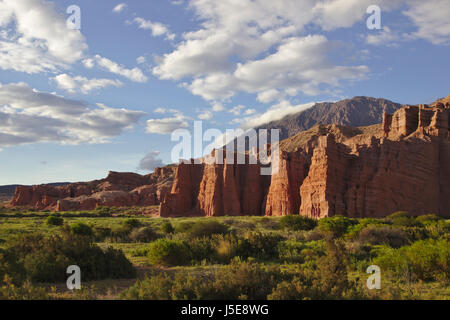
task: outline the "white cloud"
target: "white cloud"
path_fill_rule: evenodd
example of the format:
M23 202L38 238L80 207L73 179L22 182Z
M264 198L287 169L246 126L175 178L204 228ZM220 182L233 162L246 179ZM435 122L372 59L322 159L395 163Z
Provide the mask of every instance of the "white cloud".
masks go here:
M330 47L328 40L323 35L316 35L299 38L295 37L287 39L283 44L279 46L276 52L262 59L250 61L246 63L239 63L233 73L215 73L202 78L195 79L189 87L191 92L208 100L229 98L239 91L259 94L259 98L265 101L269 101L275 97L274 90L283 89L286 95L296 95L299 91L309 95L316 95L324 91L319 86L337 87L342 80L351 80L362 79L369 70L365 65L355 66L341 66L331 64L327 58ZM267 92L272 93L267 97Z
M188 127L188 121L187 123L188 118L177 110L171 109L167 111L173 113L173 116L160 119L151 119L147 120L146 125L146 133L165 134L171 134L175 130L180 128L184 128ZM164 110L164 112L159 112L164 113L168 110Z
M212 110L215 112L220 112L224 110L225 110L225 108L222 103L215 101L217 102L214 102L212 106Z
M366 39L366 43L373 45L390 45L392 42L400 40L399 39L398 35L394 34L389 27L385 26L379 33L375 34L369 34Z
M213 118L213 114L212 112L208 110L204 110L199 113L198 118L202 120L209 120Z
M157 151L150 151L150 152L146 154L144 158L140 161L138 169L141 170L152 171L156 168L164 166L164 164L160 158L158 158L161 152Z
M158 22L154 22L138 17L137 16L134 20L135 23L137 23L139 28L142 29L146 30L150 30L152 34L153 37L161 36L165 35L167 40L174 40L175 36L175 34L171 33L166 25L163 24Z
M73 77L67 74L61 74L53 78L57 84L59 88L67 91L73 93L79 91L84 94L86 94L94 90L105 88L110 86L117 87L122 87L123 83L119 80L103 79L90 79L83 77L79 76Z
M450 45L450 4L448 0L440 0L426 1L410 0L412 6L403 12L403 14L410 18L417 27L417 31L410 34L414 38L419 38L427 40L436 45Z
M286 94L302 92L309 94L316 94L320 92L319 87L325 85L332 87L339 85L340 80L358 79L369 70L363 66L349 66L333 65L326 55L332 46L324 36L315 35L305 36L307 25L315 24L321 26L317 20L330 16L333 8L340 4L344 5L341 1L283 0L234 1L230 0L217 1L193 0L190 4L202 25L197 31L187 32L183 35L184 40L179 43L174 50L157 59L157 66L153 68L153 73L161 79L181 80L186 78L191 79L184 86L193 93L207 100L218 100L230 98L238 92L256 93L260 100L266 103L281 98ZM337 15L343 15L325 28L329 30L350 25L363 18L368 3L373 1L364 0L365 6L362 11L354 14L347 3L344 7L350 10L338 10ZM302 61L304 53L306 60L314 60L316 72ZM351 4L356 5L359 0L350 0ZM314 56L314 50L319 50L318 58ZM299 53L292 52L297 49L304 50ZM258 78L262 73L268 77ZM288 63L283 63L282 59L287 59ZM276 70L280 65L282 69Z
M143 56L141 56L137 58L136 61L139 65L140 64L146 63L146 58Z
M235 106L228 111L230 113L231 113L236 116L241 114L242 109L243 109L246 107L242 105L238 105L236 106Z
M242 128L248 129L258 127L262 125L270 122L280 120L286 116L300 112L308 109L315 105L315 103L310 103L297 105L293 105L288 101L284 100L279 103L270 107L267 111L262 114L257 114L254 116L235 119L234 123L240 123Z
M11 83L0 86L0 147L9 146L27 143L48 142L58 142L64 144L97 143L103 143L119 135L125 130L132 128L144 114L143 112L124 109L111 108L100 104L95 108L76 100L70 100L54 94L40 92L31 88L26 83Z
M132 69L128 69L122 65L119 64L107 58L105 58L99 55L96 55L92 58L83 60L83 63L86 68L93 68L95 65L114 74L117 74L127 78L132 81L136 82L140 82L142 83L147 81L149 79L144 74L141 69L136 67Z
M257 112L256 109L247 109L246 111L245 109L244 115L251 115L256 113Z
M270 90L263 91L258 94L257 99L260 102L264 103L268 103L273 101L281 97L281 93L276 89L268 89Z
M125 10L128 6L126 3L121 3L119 4L113 8L113 12L118 13L119 13Z
M53 2L41 0L2 0L0 4L0 28L7 30L0 38L0 68L7 70L12 70L29 73L52 72L65 68L83 58L87 45L84 38L79 30L71 30L67 28L65 15L57 11Z

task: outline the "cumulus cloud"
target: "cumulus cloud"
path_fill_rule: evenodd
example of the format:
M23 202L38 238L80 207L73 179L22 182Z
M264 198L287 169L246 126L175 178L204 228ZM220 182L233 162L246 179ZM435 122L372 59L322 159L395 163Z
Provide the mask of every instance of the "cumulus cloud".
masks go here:
M146 154L144 158L140 161L138 169L141 170L150 171L154 171L154 169L160 167L164 166L164 164L160 158L158 158L161 152L157 151L150 151L150 152Z
M389 27L385 26L379 33L375 34L369 34L366 39L366 43L373 45L391 45L391 43L399 40L399 36L393 33Z
M211 111L207 110L202 110L204 111L199 112L198 117L201 120L209 120L213 118L213 113Z
M57 11L53 3L45 0L2 0L0 4L0 28L7 31L0 34L0 68L7 70L12 70L29 73L52 72L65 68L82 58L87 47L85 40L79 30L72 30L67 28L65 15Z
M113 12L118 13L119 13L125 10L128 6L126 3L121 3L119 4L113 8Z
M46 142L56 142L64 144L99 143L103 143L119 135L124 131L132 128L144 114L144 112L112 108L99 104L95 107L90 106L83 102L64 98L55 94L40 92L23 83L12 83L4 85L0 84L0 147L29 143Z
M315 103L309 103L305 104L293 105L287 100L280 101L281 102L270 107L268 110L261 114L256 114L250 117L246 117L234 119L233 123L239 123L242 128L247 129L258 127L269 122L274 121L280 120L286 116L300 112L308 109L315 105ZM251 111L250 114L254 114ZM253 111L253 109L248 109Z
M202 22L200 29L183 34L184 40L179 43L173 51L164 55L157 60L158 64L152 72L161 79L179 80L190 77L190 82L183 82L191 92L208 100L218 100L230 98L238 92L256 93L260 101L265 103L282 98L286 92L291 93L303 92L307 94L317 94L321 85L337 86L341 80L360 79L369 69L364 66L342 66L331 63L327 56L332 45L323 35L304 36L306 25L317 23L318 16L329 16L329 6L336 5L336 1L289 0L273 1L264 0L254 1L214 1L194 0L189 4ZM331 29L353 24L365 15L365 7L357 18L352 18L350 22L345 18L336 21L326 29ZM314 66L309 66L304 60L314 62ZM360 1L366 4L370 1ZM318 50L317 57L314 50Z
M133 21L138 24L138 28L146 30L150 30L152 34L153 37L161 36L165 35L167 40L172 40L175 38L175 34L171 33L166 25L163 24L158 22L154 22L138 17L136 17Z
M106 70L111 73L123 76L134 82L140 82L142 83L147 81L149 79L144 74L141 69L137 68L129 69L107 58L103 57L99 55L95 55L94 57L83 60L83 63L86 68L94 68L92 67L97 66L102 69Z
M79 91L84 94L86 94L94 90L105 88L110 86L117 87L122 87L123 83L119 80L103 79L96 79L98 78L89 79L81 76L77 76L73 77L67 74L61 74L53 78L59 88L67 91L73 93Z
M262 0L223 1L193 0L188 5L194 11L200 23L200 28L183 34L183 38L172 51L156 59L157 64L153 69L153 74L162 79L181 81L182 85L194 94L211 101L226 100L241 92L256 94L259 102L268 103L300 94L313 95L332 92L345 82L365 79L369 71L366 65L349 65L329 57L336 44L326 37L325 33L341 28L349 28L367 18L366 9L371 5L379 5L383 13L400 9L404 10L403 14L411 18L412 23L409 27L415 25L419 31L410 34L409 38L424 38L436 44L446 44L450 36L450 23L448 19L450 7L447 0L424 1L414 0ZM398 38L405 38L405 33L385 28L381 33L366 36L367 43L375 45L382 44L390 44Z
M159 108L154 112L159 111L159 113L164 113L168 112L172 113L173 116L160 119L151 119L147 120L146 125L146 133L165 134L171 134L175 130L181 128L185 128L189 126L187 121L189 118L179 111L173 109L167 110Z
M448 0L440 0L426 1L410 0L412 5L406 10L403 13L412 20L418 29L418 30L410 35L414 38L419 38L427 40L436 45L450 45L450 6Z
M341 80L348 80L363 79L369 70L367 66L342 66L331 64L327 58L330 47L328 40L322 35L316 35L299 38L295 37L289 38L280 46L276 52L261 59L238 64L233 73L217 73L193 80L189 87L192 92L208 100L220 98L228 98L240 91L259 94L259 98L264 101L271 101L275 95L266 93L273 93L278 89L283 89L287 95L296 95L298 91L310 95L316 95L322 92L319 86L338 87Z

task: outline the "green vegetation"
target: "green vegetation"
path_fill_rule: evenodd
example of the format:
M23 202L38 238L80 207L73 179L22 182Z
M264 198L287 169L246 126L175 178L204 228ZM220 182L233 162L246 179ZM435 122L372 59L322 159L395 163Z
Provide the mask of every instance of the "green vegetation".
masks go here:
M2 210L0 220L0 299L82 299L109 298L116 299L450 299L449 273L450 251L450 221L432 214L414 217L405 212L398 212L381 219L369 218L356 219L339 216L317 220L294 215L282 217L231 217L162 219L136 215L137 209L100 208L89 212L56 213L12 210ZM79 265L82 271L82 291L69 292L64 284L68 276L65 271L69 265ZM371 265L377 265L381 267L382 290L368 290L366 268Z

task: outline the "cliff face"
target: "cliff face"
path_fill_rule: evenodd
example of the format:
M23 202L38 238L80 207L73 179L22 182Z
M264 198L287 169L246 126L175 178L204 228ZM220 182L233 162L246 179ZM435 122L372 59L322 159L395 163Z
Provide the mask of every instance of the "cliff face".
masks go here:
M11 205L31 205L38 209L74 210L91 209L101 205L109 206L154 205L160 204L160 216L165 217L189 216L258 215L276 216L294 214L320 218L341 214L351 217L381 217L402 209L416 215L433 213L445 216L450 216L450 102L444 99L430 106L406 106L392 114L384 113L382 124L357 128L335 125L319 125L280 142L279 170L271 176L260 175L261 164L249 164L248 154L246 164L236 164L236 159L225 159L224 164L211 163L208 156L199 164L192 161L156 170L153 174L145 176L127 173L112 173L104 180L54 187L46 186L18 187Z
M449 124L450 104L432 106L408 106L397 111L392 115L384 114L382 125L361 128L352 128L341 126L319 126L282 142L281 147L279 171L272 176L266 177L259 175L259 165L248 165L184 164L179 167L172 190L163 200L160 208L161 216L199 215L204 216L237 215L260 215L275 216L291 214L299 214L315 218L321 218L338 214L354 217L381 217L402 209L414 215L432 213L450 216L450 151Z
M11 206L23 206L32 207L38 210L54 210L58 211L81 210L92 210L99 206L144 206L159 205L161 198L170 191L175 170L174 166L173 167L157 168L153 174L144 176L133 173L126 173L110 172L106 179L93 181L85 183L77 183L60 186L45 185L27 186L23 186L17 187L13 198L10 203Z

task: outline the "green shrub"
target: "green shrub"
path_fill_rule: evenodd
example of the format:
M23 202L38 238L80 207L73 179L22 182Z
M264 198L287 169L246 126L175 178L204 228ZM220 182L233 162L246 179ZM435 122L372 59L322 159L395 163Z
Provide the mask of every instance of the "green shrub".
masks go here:
M259 224L265 229L272 230L278 230L280 227L279 223L275 220L272 218L266 217L264 217L259 220Z
M64 224L64 219L60 217L56 216L48 216L46 220L46 224L52 226L60 226Z
M201 221L199 222L198 222L194 225L193 226L189 232L190 237L192 238L211 237L212 235L219 234L224 234L228 232L228 228L227 226L216 221Z
M324 254L325 249L323 241L300 242L292 240L289 240L278 243L278 249L279 259L283 261L294 263L303 263L309 260L316 260Z
M265 267L257 263L251 261L243 262L239 260L234 260L231 264L210 275L195 276L185 272L177 272L173 275L165 274L154 274L141 281L137 281L135 285L125 291L121 294L121 298L126 299L175 300L195 300L218 299L235 300L239 299L260 300L266 299L278 282L284 279L279 269L275 267Z
M5 276L3 285L0 281L0 300L46 300L50 299L45 289L46 288L34 287L31 283L27 282L19 286L11 281L11 279Z
M319 220L318 225L318 229L322 232L329 234L335 237L342 237L348 230L352 226L358 224L358 222L356 219L352 219L342 216L332 216L334 217L329 217Z
M94 236L94 232L92 228L88 225L85 224L81 222L77 222L77 223L70 225L70 229L73 234L76 235L83 236L87 236L91 237Z
M93 230L94 232L94 236L97 242L98 241L104 241L106 238L111 237L112 232L111 228L105 227L95 226Z
M189 249L190 254L192 261L197 262L204 262L202 261L215 262L216 258L215 244L217 240L213 240L210 238L202 237L204 238L195 238L188 241L187 245Z
M382 269L389 270L398 278L408 282L422 280L448 280L449 275L450 255L450 247L447 240L443 239L440 240L428 239L415 242L410 246L405 246L398 249L394 249L387 247L382 247L377 250L377 256L374 260L374 264L379 265Z
M292 230L296 231L303 230L310 230L314 229L317 225L317 220L302 216L298 215L289 215L282 217L280 221L280 226L283 228Z
M386 218L390 220L393 220L399 218L403 218L405 217L409 218L411 217L408 212L404 211L399 211L394 213L393 213L387 216Z
M0 285L5 284L4 281L5 277L8 278L12 285L13 284L18 285L22 284L26 277L25 272L23 265L19 263L18 258L15 253L8 250L4 250L0 249Z
M162 239L158 239L150 244L148 250L148 258L150 263L160 265L170 266L185 265L189 263L190 259L190 254L188 246L182 241L174 240Z
M254 232L249 232L245 237L239 244L237 255L241 257L246 258L251 257L256 258L262 260L269 260L278 258L278 244L285 239L281 236L268 233Z
M162 224L161 229L163 233L167 234L171 234L175 232L175 230L171 223L170 222L166 222Z
M123 225L125 228L132 229L137 228L141 226L141 222L138 219L134 218L128 218L123 221Z
M194 222L182 222L178 224L177 224L175 228L175 232L178 233L186 233L190 231L192 231L191 230L195 224Z
M363 229L359 234L358 240L362 243L366 244L367 243L375 245L386 244L394 248L398 248L407 244L408 244L408 236L403 230L386 226L377 227L373 226L370 226Z
M141 242L145 243L153 241L157 239L158 238L158 234L150 227L141 227L143 228L135 229L130 233L129 238L131 241L136 242Z
M111 278L127 278L135 276L135 271L132 265L123 254L122 251L109 248L104 251L99 247L93 243L91 237L82 236L68 232L63 232L62 235L56 235L48 237L43 237L39 235L28 235L20 236L11 242L8 252L16 257L19 264L23 265L27 279L33 282L54 282L65 281L67 277L66 271L68 266L73 265L77 265L82 269L83 280L93 280Z

